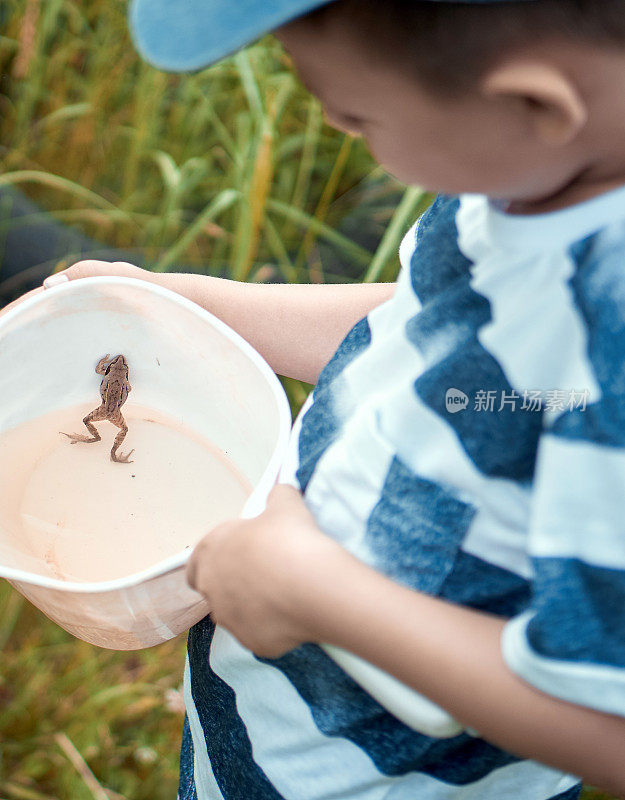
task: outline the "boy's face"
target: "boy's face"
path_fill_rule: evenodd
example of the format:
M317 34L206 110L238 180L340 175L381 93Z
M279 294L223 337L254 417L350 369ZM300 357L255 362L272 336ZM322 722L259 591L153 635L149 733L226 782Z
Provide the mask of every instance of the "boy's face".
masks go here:
M353 28L339 14L320 30L303 18L280 28L275 34L290 53L303 82L322 102L329 122L338 128L363 136L377 160L404 183L418 185L430 191L449 193L472 192L510 200L531 201L549 197L570 181L575 174L576 162L569 149L550 147L529 134L526 111L519 102L506 98L493 98L476 88L459 97L438 97L424 89L407 66L403 71L400 59L387 58L376 47L376 42L363 43L358 40Z

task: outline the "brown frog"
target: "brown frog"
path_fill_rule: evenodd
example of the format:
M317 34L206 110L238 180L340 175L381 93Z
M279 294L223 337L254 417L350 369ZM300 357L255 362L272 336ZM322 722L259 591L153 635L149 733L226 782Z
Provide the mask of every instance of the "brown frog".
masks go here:
M121 354L110 360L108 354L100 359L95 369L96 373L104 376L100 385L100 391L102 403L98 408L88 414L82 421L93 437L76 434L69 434L62 432L71 439L71 443L84 442L90 443L100 441L101 437L92 422L106 419L121 429L115 439L110 455L112 461L120 463L132 463L129 459L135 449L124 455L117 456L116 452L128 432L128 428L122 415L120 409L125 402L132 387L128 380L128 367L125 357Z

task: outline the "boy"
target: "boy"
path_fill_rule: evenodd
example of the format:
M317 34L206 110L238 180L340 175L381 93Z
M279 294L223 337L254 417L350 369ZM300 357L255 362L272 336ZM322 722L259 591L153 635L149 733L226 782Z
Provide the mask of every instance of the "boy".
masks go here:
M355 287L249 286L195 276L155 276L130 266L84 262L66 271L66 277L121 273L158 281L202 304L243 334L279 372L312 381L345 333L294 428L292 452L276 488L259 518L220 525L198 545L189 564L188 580L211 600L212 616L190 630L185 678L186 704L179 798L393 799L576 799L581 777L625 796L625 536L620 513L625 483L625 94L625 2L619 0L528 0L462 3L358 0L263 2L137 0L131 16L138 45L158 67L198 69L273 28L337 125L363 134L380 161L402 179L444 193L403 239L399 284ZM472 731L440 741L408 729L359 688L313 642L338 644L386 670L442 706Z

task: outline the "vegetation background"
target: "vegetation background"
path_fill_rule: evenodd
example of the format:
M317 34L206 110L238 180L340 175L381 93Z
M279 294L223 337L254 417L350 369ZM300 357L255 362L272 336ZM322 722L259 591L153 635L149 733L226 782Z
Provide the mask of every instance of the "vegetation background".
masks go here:
M194 271L251 281L320 282L394 280L398 270L397 249L404 232L432 199L417 188L403 186L376 164L363 142L326 126L319 103L302 89L278 43L270 37L211 68L192 75L170 75L154 70L136 56L126 26L126 0L4 0L0 5L0 285L27 289L10 269L16 254L9 248L20 228L27 231L32 268L23 272L38 279L90 253L128 260L156 271ZM176 797L178 754L184 712L180 688L185 655L185 637L143 652L119 653L97 649L64 633L3 582L0 586L0 800L171 800ZM289 379L284 383L295 413L311 387ZM22 194L38 204L14 214ZM607 796L587 789L586 800L607 800ZM52 223L57 236L46 236Z

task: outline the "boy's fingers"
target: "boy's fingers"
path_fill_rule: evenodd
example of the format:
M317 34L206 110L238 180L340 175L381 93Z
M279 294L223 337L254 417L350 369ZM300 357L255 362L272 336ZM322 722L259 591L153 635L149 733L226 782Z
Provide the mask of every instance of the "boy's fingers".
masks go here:
M57 273L47 277L43 282L43 289L49 289L61 283L69 280L69 276L63 272L61 273Z
M66 280L73 280L90 277L110 275L128 277L145 277L145 271L134 265L127 262L110 262L98 260L88 259L77 262L71 266L61 271L50 276L44 280L44 288L50 288Z
M273 487L268 496L266 504L266 510L281 514L306 515L310 513L307 508L302 496L301 492L290 484L284 484L278 483Z
M190 559L187 563L186 568L186 578L187 582L192 589L196 590L196 563L192 555Z
M43 286L47 289L57 285L68 280L90 277L100 274L108 267L110 270L111 266L108 262L85 260L77 263L61 271L55 273L47 277L43 282Z
M205 599L210 601L209 594L205 591L205 587L201 587L198 585L200 578L199 571L197 563L197 559L192 556L190 560L187 562L185 575L187 583L192 589L202 595Z
M190 587L196 591L200 591L197 587L198 579L198 559L196 554L193 551L186 565L186 580Z
M293 502L297 500L301 502L301 495L299 491L290 484L277 483L270 492L267 499L267 507L274 504Z
M199 572L199 568L204 556L206 547L205 541L215 529L211 529L200 541L196 543L192 550L186 565L186 580L190 587L199 592L202 591L198 588Z

